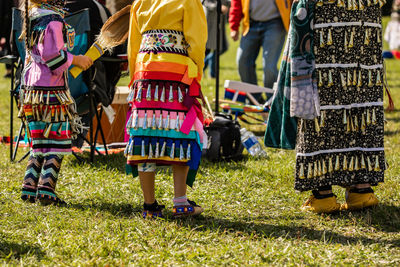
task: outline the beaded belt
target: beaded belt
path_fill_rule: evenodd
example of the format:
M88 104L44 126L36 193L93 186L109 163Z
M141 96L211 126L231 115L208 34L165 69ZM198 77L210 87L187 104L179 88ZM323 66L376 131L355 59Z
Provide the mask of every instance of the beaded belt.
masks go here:
M187 49L189 46L185 39L183 32L172 30L150 30L142 33L142 40L139 52L144 53L151 53L149 52L158 53L174 53L184 55L188 55Z

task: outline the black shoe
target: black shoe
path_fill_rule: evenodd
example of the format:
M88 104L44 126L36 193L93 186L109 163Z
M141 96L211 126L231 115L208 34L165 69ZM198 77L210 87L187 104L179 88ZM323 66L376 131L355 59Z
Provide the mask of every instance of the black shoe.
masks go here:
M156 218L162 218L164 217L162 211L165 207L165 205L159 205L156 200L153 204L148 204L144 203L143 206L143 210L142 215L144 219L149 218L149 219Z

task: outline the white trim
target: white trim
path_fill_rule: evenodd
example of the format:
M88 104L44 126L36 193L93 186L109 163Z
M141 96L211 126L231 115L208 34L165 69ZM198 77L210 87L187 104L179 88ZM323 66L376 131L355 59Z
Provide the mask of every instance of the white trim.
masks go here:
M368 66L369 65L360 64L360 67L364 69L374 69L383 68L383 65L381 64L372 65Z
M333 110L344 109L359 108L364 107L379 106L383 106L383 102L368 102L364 103L356 103L348 105L329 105L321 106L320 109L323 110Z
M341 64L339 63L328 63L326 64L315 64L316 68L354 68L358 66L358 64L356 63Z
M378 28L382 28L382 25L378 23L376 23L364 22L364 26L374 27Z
M327 63L325 64L317 64L314 66L318 69L325 68L353 68L358 67L358 63L349 63L345 64L339 63ZM383 68L383 64L369 65L359 64L360 68L365 69L376 69Z
M318 28L337 27L354 26L360 26L363 24L360 22L336 22L332 23L325 23L315 24L314 27L315 28L317 29Z
M384 149L383 147L373 148L369 148L356 147L352 148L336 149L325 150L322 150L309 153L298 153L297 152L296 157L304 156L302 157L316 156L314 155L333 153L339 153L356 151L371 152L375 152L384 151Z
M315 24L313 28L318 29L332 27L338 27L355 26L366 26L371 27L382 28L382 25L378 23L364 22L364 24L361 22L334 22L332 23L325 23Z

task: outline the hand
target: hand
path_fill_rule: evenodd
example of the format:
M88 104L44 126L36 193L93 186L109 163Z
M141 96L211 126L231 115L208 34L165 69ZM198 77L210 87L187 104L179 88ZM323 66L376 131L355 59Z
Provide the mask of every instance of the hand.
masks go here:
M83 55L76 55L78 56L74 56L73 59L72 64L77 66L82 69L85 70L89 69L93 63L93 61L90 57Z
M231 30L230 35L233 40L233 41L237 41L239 38L239 31L235 31Z
M227 14L228 10L229 10L227 6L226 5L222 5L221 8L222 15L223 13L224 15Z

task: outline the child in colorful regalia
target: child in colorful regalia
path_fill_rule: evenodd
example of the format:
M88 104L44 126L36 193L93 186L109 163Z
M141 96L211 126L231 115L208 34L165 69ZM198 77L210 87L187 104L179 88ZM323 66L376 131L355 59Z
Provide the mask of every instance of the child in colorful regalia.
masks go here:
M132 171L135 177L138 173L144 197L143 217L162 217L162 210L164 206L157 203L154 192L155 169L157 165L172 165L174 182L173 216L197 215L204 210L194 202L187 199L186 193L187 185L192 186L197 171L199 166L202 148L207 139L203 129L203 120L202 111L198 99L201 95L200 81L204 64L205 45L207 40L207 33L206 20L200 0L143 0L134 2L131 10L128 49L129 68L132 82L130 86L131 90L128 99L132 109L131 115L126 126L130 139L125 151L127 158L128 171Z
M79 118L76 112L75 103L69 91L66 72L71 64L76 65L85 70L91 66L92 62L90 58L81 55L75 56L67 51L72 50L75 33L73 28L66 24L63 18L65 14L64 5L65 0L25 0L24 4L25 16L25 22L24 31L20 38L25 38L26 48L26 57L20 94L21 106L18 116L24 120L31 143L31 153L24 178L21 199L32 202L39 201L43 204L65 204L55 193L55 189L63 156L72 153L71 140L79 131Z

